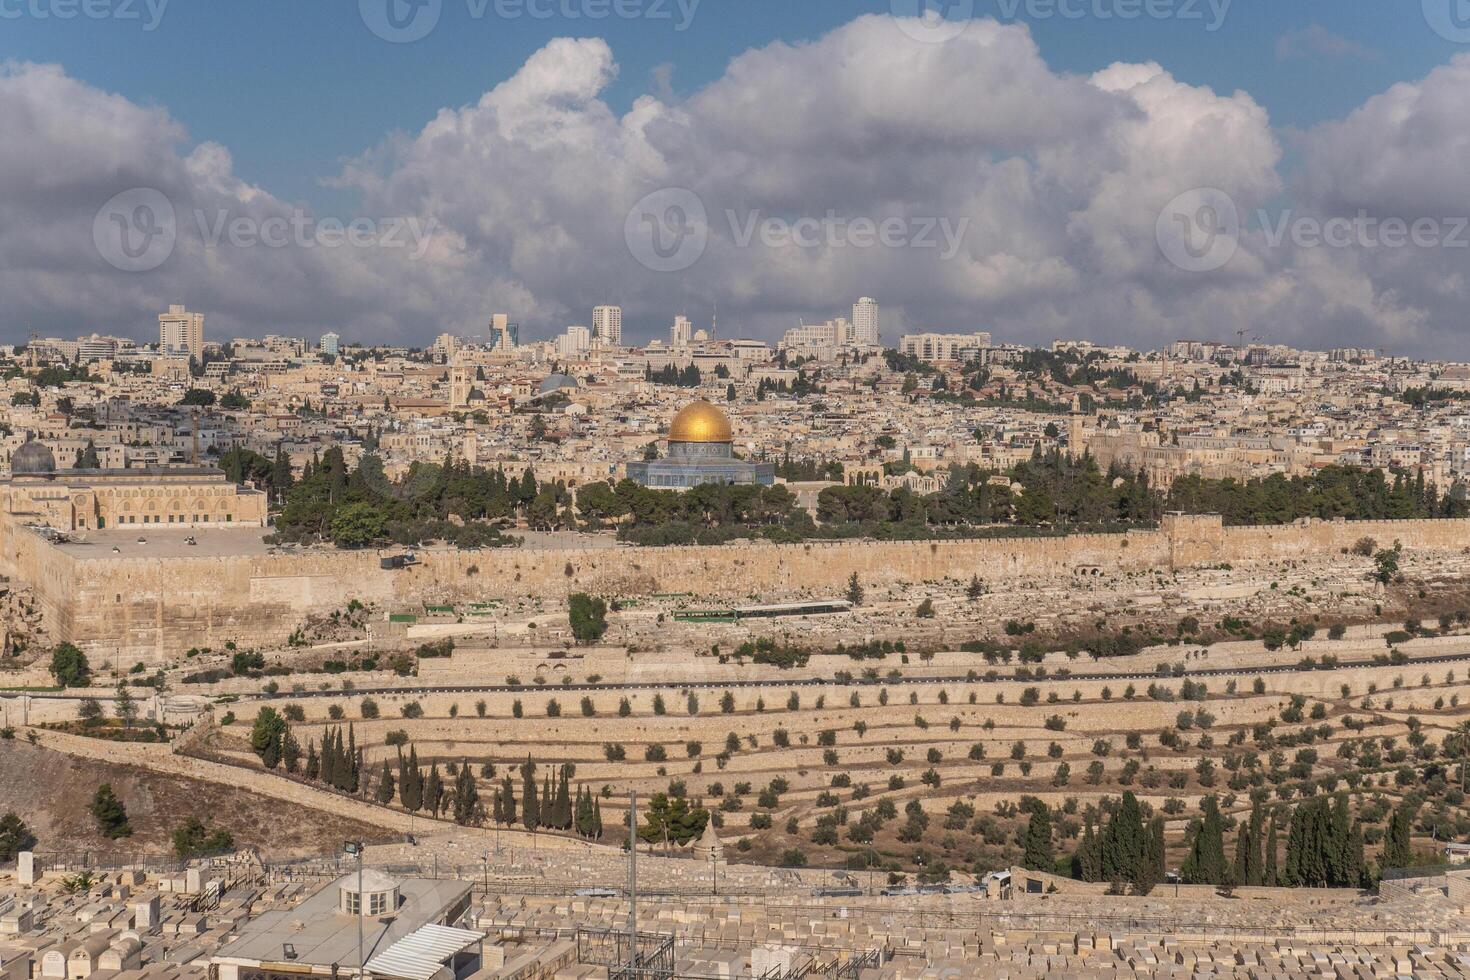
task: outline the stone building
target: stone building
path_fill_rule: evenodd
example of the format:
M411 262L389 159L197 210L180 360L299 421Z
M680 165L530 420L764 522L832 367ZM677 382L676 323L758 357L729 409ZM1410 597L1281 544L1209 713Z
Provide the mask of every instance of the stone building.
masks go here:
M159 525L190 528L235 526L265 527L269 512L265 493L235 485L220 469L209 467L154 467L123 469L71 469L58 471L50 448L34 440L17 449L11 459L11 478L0 482L0 515L14 523L42 525L63 532Z

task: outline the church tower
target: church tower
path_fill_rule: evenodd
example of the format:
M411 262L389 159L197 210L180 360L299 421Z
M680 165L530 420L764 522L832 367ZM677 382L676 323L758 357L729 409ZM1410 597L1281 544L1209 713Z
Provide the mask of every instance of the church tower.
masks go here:
M1073 458L1080 458L1085 452L1085 443L1084 416L1081 409L1080 396L1074 394L1072 400L1068 426L1068 455Z

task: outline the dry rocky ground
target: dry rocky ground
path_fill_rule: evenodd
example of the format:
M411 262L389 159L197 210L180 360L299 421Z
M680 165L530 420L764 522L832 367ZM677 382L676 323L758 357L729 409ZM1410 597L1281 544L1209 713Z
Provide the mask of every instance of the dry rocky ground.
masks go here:
M346 839L384 840L391 836L377 828L279 801L266 802L247 792L211 782L198 781L135 767L73 757L16 739L0 743L0 814L15 811L37 837L37 850L81 852L127 858L142 854L157 857L170 854L172 830L194 816L209 826L229 829L238 846L258 848L267 858L313 854L332 849ZM109 783L126 807L133 834L114 842L102 835L89 811L94 794L101 783Z

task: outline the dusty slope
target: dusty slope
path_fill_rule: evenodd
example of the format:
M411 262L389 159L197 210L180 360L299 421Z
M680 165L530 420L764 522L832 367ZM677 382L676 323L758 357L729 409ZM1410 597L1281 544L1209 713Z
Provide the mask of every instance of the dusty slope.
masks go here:
M171 850L170 832L192 815L209 825L229 828L239 845L258 847L266 856L285 856L329 850L354 837L372 841L397 839L391 832L281 801L264 799L233 787L122 765L77 758L17 740L0 742L0 814L13 810L21 816L38 839L38 850L111 852L122 855L141 852L160 856ZM109 782L126 807L134 832L131 837L115 843L100 835L88 809L98 784Z

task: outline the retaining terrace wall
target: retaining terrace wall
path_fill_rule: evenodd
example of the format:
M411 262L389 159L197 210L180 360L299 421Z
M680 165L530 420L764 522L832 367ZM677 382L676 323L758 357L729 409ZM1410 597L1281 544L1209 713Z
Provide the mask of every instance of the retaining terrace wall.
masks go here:
M1292 558L1339 552L1366 535L1386 547L1398 540L1407 549L1462 550L1470 547L1470 521L1310 522L1278 527L1223 528L1218 517L1167 517L1160 530L1105 535L936 542L852 542L652 548L510 550L422 549L418 567L381 570L378 552L308 551L304 553L147 559L120 557L76 558L27 531L14 532L8 565L17 578L33 586L56 633L99 655L156 659L193 647L220 647L229 639L250 647L282 643L307 615L328 613L353 599L393 606L538 596L558 600L575 591L627 596L686 591L712 601L762 601L839 595L854 571L869 589L899 582L986 579L993 587L1017 580L1071 576L1090 569L1120 572Z

